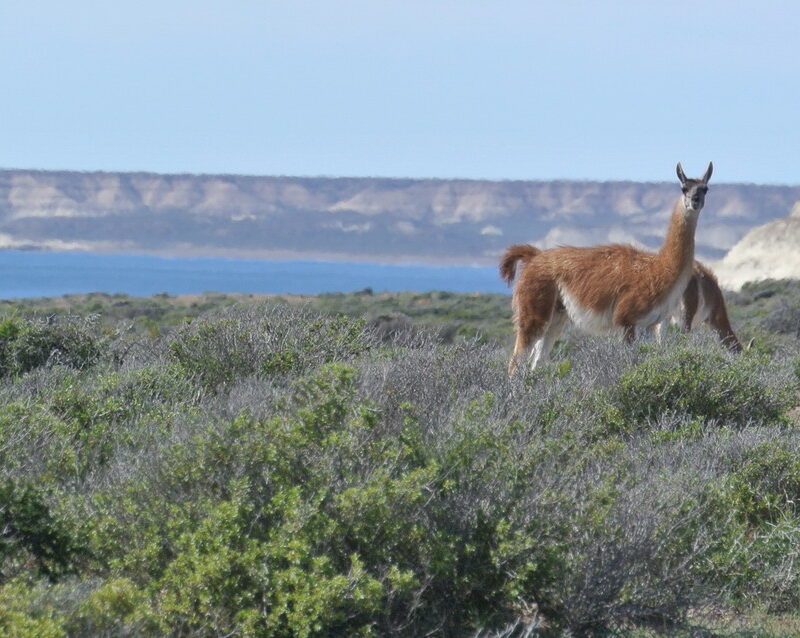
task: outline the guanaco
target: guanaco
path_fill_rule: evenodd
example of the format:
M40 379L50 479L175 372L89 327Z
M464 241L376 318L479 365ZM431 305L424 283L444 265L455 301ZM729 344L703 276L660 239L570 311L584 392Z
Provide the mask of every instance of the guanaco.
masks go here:
M646 328L653 327L669 317L679 302L694 272L694 238L699 212L703 208L713 167L711 162L702 178L689 180L678 162L676 169L682 192L674 207L664 244L657 253L646 252L629 245L614 244L594 247L563 246L542 251L523 245L510 246L500 260L500 275L509 285L516 279L512 300L516 336L514 350L508 367L511 374L530 349L531 368L535 368L548 357L553 345L568 320L584 331L594 334L621 331L626 342L634 341L637 327Z
M695 261L693 274L681 298L678 308L674 309L671 317L665 320L655 326L656 338L660 343L664 331L670 322L678 324L684 333L705 323L718 334L720 341L734 353L741 353L744 348L733 330L728 316L723 294L716 277L710 269L699 261ZM511 247L519 250L516 259L525 261L538 254L541 250L528 244ZM511 268L513 277L514 262L505 267Z

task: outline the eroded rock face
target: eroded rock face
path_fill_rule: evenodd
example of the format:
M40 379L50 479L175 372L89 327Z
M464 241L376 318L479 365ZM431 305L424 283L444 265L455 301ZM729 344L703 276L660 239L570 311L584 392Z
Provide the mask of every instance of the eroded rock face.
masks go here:
M800 200L793 205L790 216L770 222L752 229L734 246L716 266L715 271L722 286L736 290L749 281L757 281L767 279L782 279L787 278L800 279Z
M177 255L195 254L274 258L307 258L464 263L494 265L507 244L529 242L545 248L560 244L591 245L613 242L631 243L646 248L657 248L663 240L672 207L679 192L676 182L494 181L468 180L359 178L302 178L296 177L0 170L0 248L142 252ZM719 259L753 227L782 216L800 196L800 187L714 183L696 233L696 256L706 261Z

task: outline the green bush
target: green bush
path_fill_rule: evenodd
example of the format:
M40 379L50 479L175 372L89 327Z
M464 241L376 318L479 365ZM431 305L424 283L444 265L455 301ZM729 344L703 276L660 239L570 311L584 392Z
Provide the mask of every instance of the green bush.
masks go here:
M21 573L30 573L54 579L76 570L78 561L84 553L82 546L76 539L73 532L61 519L54 515L45 500L45 494L42 489L27 483L22 483L6 477L0 484L0 584Z
M32 373L27 379L15 381L10 387L19 400L0 403L0 462L6 470L36 476L40 479L60 484L102 472L121 451L156 443L164 439L170 430L173 415L191 408L202 394L177 365L148 366L123 372L97 366L90 371L78 371L57 366ZM18 386L31 385L32 395L26 396Z
M48 320L24 320L11 317L4 319L0 324L0 376L16 376L42 366L56 364L81 369L87 368L98 360L102 352L105 339L95 333L93 319L81 319L73 317L54 317Z
M266 636L309 636L325 634L369 635L368 613L380 608L382 589L380 583L368 576L355 557L347 571L342 574L328 556L316 553L304 530L286 509L280 513L288 518L271 533L267 541L260 541L247 531L252 522L252 513L248 507L235 503L221 503L199 526L197 530L180 538L177 546L178 554L168 567L160 584L159 614L164 632L216 635L227 633ZM288 500L279 499L283 506L288 505Z
M796 451L788 450L775 443L770 442L759 445L748 452L734 470L730 478L730 487L733 506L743 520L749 524L759 526L765 523L774 523L786 516L800 514L800 458Z
M494 508L487 502L464 504L464 491L479 490L484 479L520 475L520 468L503 461L519 431L506 435L484 420L494 401L488 396L469 407L449 444L435 451L409 410L400 430L383 428L376 407L358 397L356 370L332 363L293 384L291 394L273 417L256 420L244 414L219 430L210 429L170 449L163 468L131 483L128 499L95 503L107 514L97 519L93 536L96 554L140 581L156 580L158 614L163 631L237 633L257 635L382 635L406 625L429 630L441 622L441 605L448 606L447 625L452 631L509 615L502 602L520 584L554 578L552 570L530 555L543 553L552 564L551 552L538 543L522 551L519 531L504 520L511 503L502 498ZM152 501L152 493L184 495L168 504ZM187 503L188 488L193 490L193 500ZM127 519L124 530L114 521Z
M771 357L750 352L734 358L703 335L680 336L660 347L607 340L574 340L542 371L509 379L505 372L507 351L466 341L450 346L415 329L413 338L383 341L360 320L323 316L284 303L224 308L215 300L211 312L173 329L179 312L161 313L167 298L141 303L95 297L82 302L132 317L139 308L166 322L154 336L72 319L46 324L79 326L91 343L108 345L111 354L72 359L51 349L30 367L7 368L0 383L0 465L0 635L248 635L252 636L397 635L598 635L656 626L678 632L692 610L720 604L796 613L800 608L797 544L800 435L782 416L797 403L796 348ZM458 317L458 295L408 295L401 298L362 294L360 309L386 304L413 317ZM0 320L0 353L21 353L36 321ZM466 309L477 318L492 300L473 299ZM342 294L324 301L345 308L350 298Z
M233 309L224 317L197 320L178 331L169 342L170 357L181 366L187 374L198 379L209 390L229 385L236 379L253 375L271 376L302 372L313 366L335 361L347 361L369 350L371 343L363 320L292 313L282 306L268 309L251 310Z
M51 607L42 608L38 603L36 593L36 588L23 581L17 581L0 586L0 635L10 638L65 638L67 634L65 627L66 618L62 610Z
M127 578L111 578L91 591L66 618L65 627L68 636L156 636L160 634L158 619L153 611L146 591Z
M706 349L695 349L682 344L665 351L657 350L646 357L644 361L625 371L611 391L611 399L631 426L640 427L664 414L680 414L723 425L744 426L749 423L770 424L786 424L785 413L795 396L788 388L771 385L761 373L762 364L755 358L741 356L733 358L723 352Z

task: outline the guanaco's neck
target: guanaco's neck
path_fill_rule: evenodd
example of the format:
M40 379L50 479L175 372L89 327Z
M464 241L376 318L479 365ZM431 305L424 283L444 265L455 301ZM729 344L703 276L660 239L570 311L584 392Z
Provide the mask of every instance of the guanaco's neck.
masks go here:
M699 211L687 211L684 206L682 196L676 204L674 208L665 241L658 253L659 260L665 269L677 280L683 273L690 273L693 267L695 243L694 236Z

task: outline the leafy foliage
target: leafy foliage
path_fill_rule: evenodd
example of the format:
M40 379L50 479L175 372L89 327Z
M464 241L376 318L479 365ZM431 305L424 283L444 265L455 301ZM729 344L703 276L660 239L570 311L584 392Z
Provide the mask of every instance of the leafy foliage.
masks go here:
M391 300L363 293L348 317L339 312L347 297L314 300L339 314L322 314L287 300L198 300L180 319L173 301L99 298L80 301L105 314L88 320L57 313L50 319L27 315L18 307L0 323L4 375L0 385L0 628L4 635L83 636L110 635L385 636L420 635L596 635L654 626L671 631L686 623L691 610L724 606L797 613L800 561L795 561L800 517L800 437L790 415L798 399L798 345L785 333L782 349L760 348L733 358L710 335L673 336L662 346L568 336L549 367L509 379L504 371L507 353L473 327L442 333L447 322L475 322L488 301L466 297L460 320L458 295L397 297L394 310L409 317L387 332L368 316ZM147 310L151 324L130 323L132 307Z
M786 387L775 388L761 372L766 362L754 357L732 357L721 351L704 352L701 357L692 345L678 345L662 353L655 353L624 372L613 392L613 400L627 420L634 425L646 423L664 414L679 413L704 421L727 425L745 425L749 420L765 424L783 424L783 415L797 397Z
M79 369L87 367L99 358L102 348L103 338L94 333L91 319L83 320L70 317L55 319L26 321L11 317L0 321L0 376L17 375L45 365L65 365Z
M80 546L67 524L54 515L45 501L45 496L42 490L30 484L20 483L7 477L0 486L0 580L1 584L20 572L29 570L39 575L52 579L74 570L74 562L81 552Z

